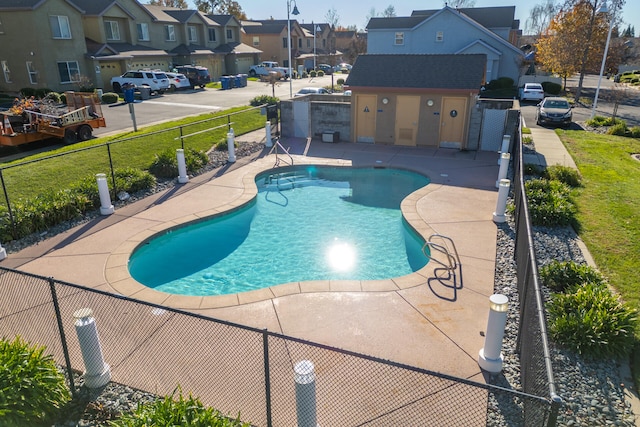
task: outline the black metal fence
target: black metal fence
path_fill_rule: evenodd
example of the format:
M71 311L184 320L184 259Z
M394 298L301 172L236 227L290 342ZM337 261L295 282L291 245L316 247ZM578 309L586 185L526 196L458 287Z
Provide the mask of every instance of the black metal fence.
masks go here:
M160 395L168 395L179 385L185 393L190 393L224 413L235 416L256 426L278 426L295 425L297 413L294 367L299 361L310 360L315 368L315 408L307 407L307 412L315 410L317 423L324 426L390 426L401 425L424 426L487 426L487 401L492 394L497 401L512 402L516 400L523 402L537 414L527 426L543 426L551 407L547 399L330 347L264 330L260 330L111 294L47 278L0 267L0 337L20 335L27 341L44 345L60 364L77 371L84 369L79 340L74 327L74 313L83 308L91 308L95 317L105 361L110 366L112 381ZM523 425L518 415L511 425Z
M264 127L267 119L277 121L277 108L273 119L272 108L262 105L227 114L215 115L209 118L153 132L144 132L128 137L115 139L104 143L76 149L55 155L51 155L0 167L0 184L3 193L0 202L0 212L6 212L7 219L11 224L11 229L15 229L15 220L12 207L18 200L33 197L41 197L49 192L65 189L83 178L105 173L113 200L120 191L117 187L114 171L119 168L129 168L148 169L154 159L154 155L168 149L188 148L206 144L210 147L226 137L227 131L233 127L236 134L244 133ZM142 164L133 164L132 157L138 158L140 153L148 154Z
M517 268L517 278L520 309L517 351L520 355L521 373L521 381L524 392L538 396L548 396L551 404L550 418L547 425L555 426L562 400L556 391L547 330L547 321L544 301L539 282L537 261L534 246L533 236L524 184L522 142L521 126L519 127L514 144L514 181L513 185L515 208L515 256ZM539 407L525 402L524 409L525 425L532 425L533 420L538 420L542 414Z

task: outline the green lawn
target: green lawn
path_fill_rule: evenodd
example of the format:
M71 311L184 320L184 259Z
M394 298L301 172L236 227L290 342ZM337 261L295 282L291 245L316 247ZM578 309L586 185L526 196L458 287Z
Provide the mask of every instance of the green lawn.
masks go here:
M47 191L65 188L83 178L100 173L109 173L110 162L116 168L132 167L147 170L157 154L168 149L176 149L182 147L179 137L208 129L218 128L184 139L184 147L204 151L208 150L217 143L226 140L227 129L226 124L230 122L236 134L241 134L264 127L266 120L260 109L241 107L214 113L210 113L178 120L174 122L152 126L120 135L94 139L84 142L65 146L55 150L40 153L18 160L0 165L3 182L11 202L21 198L29 198L42 194Z
M631 306L640 311L640 162L631 156L640 153L640 140L631 138L595 134L583 131L559 131L558 134L574 159L583 178L583 187L575 191L575 200L578 207L579 234L587 246L596 263L599 270L605 275L609 282ZM636 331L638 342L633 358L633 367L636 385L640 385L640 331Z

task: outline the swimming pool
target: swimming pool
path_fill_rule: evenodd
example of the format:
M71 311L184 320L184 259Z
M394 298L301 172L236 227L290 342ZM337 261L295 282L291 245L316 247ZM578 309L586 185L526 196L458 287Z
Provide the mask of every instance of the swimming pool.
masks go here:
M375 280L403 276L424 267L428 261L421 250L424 241L405 222L400 211L400 203L407 195L429 183L429 179L421 174L399 169L313 166L297 166L268 171L256 177L257 197L246 206L233 212L171 230L146 241L135 250L128 262L129 272L136 281L162 292L187 295L221 295L242 292L292 282L318 280Z

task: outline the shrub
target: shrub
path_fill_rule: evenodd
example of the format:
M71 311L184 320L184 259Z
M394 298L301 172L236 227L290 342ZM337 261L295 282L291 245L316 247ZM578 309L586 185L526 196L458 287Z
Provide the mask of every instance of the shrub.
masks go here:
M627 127L625 123L618 123L608 129L607 134L619 136L626 136L628 132Z
M634 126L634 127L630 129L630 131L631 137L636 138L640 138L640 127L638 126Z
M118 94L111 92L107 92L102 94L102 103L105 104L112 104L118 102L119 97Z
M522 137L522 143L525 144L531 144L533 141L532 137L527 135L526 135Z
M52 90L47 88L39 88L35 90L35 97L40 99L45 98L48 94L52 92Z
M318 70L317 73L317 77L321 77L325 75L324 71L320 70Z
M496 81L497 87L500 88L510 88L514 86L514 81L512 78L508 77L499 77Z
M599 116L594 116L593 118L586 120L585 124L592 127L611 126L619 124L626 124L624 120L618 118Z
M174 178L178 176L178 166L177 162L176 151L172 149L168 149L154 156L156 157L148 169L150 173L159 178ZM190 148L184 150L185 158L185 164L188 173L195 173L206 165L208 161L208 157L206 153Z
M23 87L25 88L21 88L19 91L22 97L25 98L35 97L36 93L36 89L35 88L27 87Z
M522 129L522 133L523 135L525 134L530 135L531 133L531 129L527 127L523 127Z
M311 70L309 73L309 75L312 79L313 78L317 76L317 72L315 70Z
M523 174L526 175L533 176L542 177L544 173L544 169L540 166L535 164L528 164L528 163L523 165Z
M555 260L540 268L539 272L542 283L544 285L554 292L562 292L571 287L588 283L604 284L605 280L599 272L592 267L583 264L579 264L572 261L563 262Z
M60 93L60 103L67 105L66 104L66 96L63 92L61 95Z
M562 89L562 87L560 84L553 82L546 81L541 83L545 92L546 93L552 95L559 95Z
M70 399L70 393L65 383L65 377L57 368L53 360L52 356L44 354L45 347L32 346L17 336L12 342L0 338L0 417L4 426L23 426L35 423L39 424L55 416L57 411L65 405Z
M118 191L125 191L130 193L134 193L142 190L146 190L155 187L156 183L155 177L149 172L134 168L123 168L121 169L115 169L114 172L115 180Z
M266 104L271 105L275 105L279 102L279 98L267 95L261 95L256 97L255 97L251 100L250 101L250 105L255 107L256 106L264 105Z
M225 416L215 409L205 407L199 398L194 398L190 393L188 398L184 397L180 390L176 400L175 395L179 389L175 389L172 395L148 404L139 404L134 413L122 415L119 419L109 422L112 427L141 427L152 426L165 427L183 425L193 427L249 427L251 424L241 422L239 417L231 418Z
M550 180L556 180L561 182L571 187L577 187L581 186L581 177L579 173L576 169L570 167L559 165L552 165L547 167L545 171L545 177Z
M551 337L558 343L582 355L597 358L604 358L628 355L635 342L634 334L637 320L635 310L620 301L604 284L588 282L582 285L575 285L569 289L569 293L562 293L554 294L547 306L549 317Z
M49 100L51 100L53 103L60 104L61 96L59 93L55 92L48 92L44 99Z
M336 84L341 86L344 85L345 81L345 79L343 78L339 78L336 80Z
M570 199L570 190L568 186L560 181L539 178L525 182L525 189L528 201L530 215L533 225L554 226L561 226L568 225L574 222L576 210L575 206Z

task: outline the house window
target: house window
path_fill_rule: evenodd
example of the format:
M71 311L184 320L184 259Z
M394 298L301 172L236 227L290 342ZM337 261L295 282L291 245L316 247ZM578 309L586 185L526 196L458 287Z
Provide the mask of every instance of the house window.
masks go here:
M1 18L0 20L0 34L4 34L4 29L3 24Z
M27 61L26 64L30 82L32 84L36 84L38 83L37 78L37 72L31 61Z
M300 37L298 40L298 48L301 49L302 47L302 40Z
M80 74L79 70L78 61L63 61L57 63L61 83L70 83L79 81Z
M198 40L196 27L194 26L188 26L188 36L189 42L197 42Z
M288 39L287 37L283 37L283 48L288 48Z
M254 36L253 39L253 46L257 46L256 47L260 45L260 40L259 36Z
M8 67L8 63L6 60L2 60L4 61L1 61L2 70L4 75L5 82L7 83L11 83L10 72L9 65Z
M395 35L395 45L403 45L404 43L404 32L396 32Z
M137 26L137 30L138 40L141 41L148 41L150 40L149 35L149 30L148 23L138 23Z
M120 37L118 23L115 21L104 21L106 39L109 40L120 40Z
M215 42L216 40L216 33L215 29L211 28L209 28L208 31L209 41L211 42Z
M307 48L311 48L311 40L309 39L307 39Z
M71 39L71 35L68 17L66 16L60 16L54 15L50 17L50 23L52 34L54 39Z
M165 40L168 41L175 41L176 39L175 34L175 30L173 25L165 25Z
M233 31L231 29L227 29L226 32L227 41L235 39L233 37Z
M436 42L443 42L444 37L443 32L444 31L437 31L436 34Z

